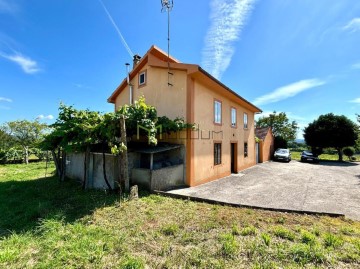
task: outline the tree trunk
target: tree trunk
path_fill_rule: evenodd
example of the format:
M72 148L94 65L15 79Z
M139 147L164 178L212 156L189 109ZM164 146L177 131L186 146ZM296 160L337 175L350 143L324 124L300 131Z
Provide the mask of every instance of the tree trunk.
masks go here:
M88 172L87 174L88 166L89 165L87 165L89 161L90 155L90 146L88 146L87 145L86 150L84 158L84 165L83 178L83 182L82 187L84 190L87 186L87 178Z
M338 153L338 157L339 157L338 161L343 161L343 155L342 148L337 148Z
M106 143L102 143L102 149L103 165L103 174L105 182L109 190L112 191L112 188L108 181L106 171L106 162L105 149L104 144Z
M60 181L63 181L61 182L65 181L66 171L66 153L63 149L62 154L61 166L62 168Z
M26 165L28 165L29 161L29 154L28 147L26 146L24 146L25 160Z
M121 174L120 181L120 185L122 181L123 183L124 181L124 186L125 192L129 192L129 184L128 165L128 161L127 150L125 150L121 152L120 157L120 176ZM125 121L125 117L122 115L120 118L120 135L121 135L120 139L120 143L123 143L126 147L127 145L126 128Z
M57 176L58 174L59 180L61 177L61 170L60 166L59 159L56 154L54 150L51 150L51 153L55 164L56 170Z

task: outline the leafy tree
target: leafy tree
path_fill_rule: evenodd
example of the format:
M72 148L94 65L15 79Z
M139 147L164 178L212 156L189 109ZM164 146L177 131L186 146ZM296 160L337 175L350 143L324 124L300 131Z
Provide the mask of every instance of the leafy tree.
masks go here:
M51 125L52 130L50 134L47 135L41 145L44 150L50 150L52 153L58 175L61 181L65 180L66 168L66 152L81 151L85 151L84 170L84 176L83 185L85 188L86 180L87 161L90 153L90 145L99 142L99 125L103 120L103 116L98 112L87 110L77 110L71 106L67 106L61 103L59 109L59 115L55 123Z
M275 141L278 141L278 145L275 145L276 148L282 147L286 147L287 143L296 139L297 130L300 129L295 121L290 122L285 112L278 113L275 111L268 116L264 116L259 118L256 123L256 126L260 128L265 127L272 127L272 132L275 138Z
M274 139L274 145L275 149L282 148L288 148L288 143L283 137L279 136L275 136Z
M20 145L23 150L25 163L28 164L29 158L29 148L34 146L39 143L45 130L48 126L45 124L43 124L38 121L16 120L17 121L7 122L2 128L5 133L13 140L15 144Z
M360 153L360 129L359 127L358 138L356 141L356 143L354 147L357 153ZM360 116L358 113L357 115L357 120L360 125Z
M347 146L354 146L358 137L358 128L351 120L344 116L340 116L330 113L323 115L319 116L319 118L308 125L304 130L304 137L307 145L313 148L313 150L327 148L332 147L336 149L339 157L339 161L342 161L342 149Z
M52 131L45 138L41 145L42 149L51 151L59 178L64 181L66 170L66 152L79 151L85 152L83 187L87 181L87 161L90 154L90 146L94 144L101 144L103 156L103 167L104 179L109 189L111 189L107 179L105 164L105 152L110 145L112 153L121 155L121 160L127 158L126 152L127 148L123 138L127 136L130 137L134 135L139 131L148 138L149 144L156 145L157 141L156 137L157 131L156 127L160 124L164 125L163 131L176 131L193 126L185 123L182 119L177 119L173 121L165 117L158 118L156 108L146 104L144 97L141 97L131 105L125 105L115 112L103 114L88 110L78 110L70 106L60 104L59 111L59 115L55 123L51 125ZM125 120L126 124L126 136L121 134L120 127ZM126 180L123 180L126 187ZM127 168L122 170L127 172Z
M4 130L6 130L6 126L5 125L0 127L0 150L5 150L11 147L15 146L15 142L13 138Z

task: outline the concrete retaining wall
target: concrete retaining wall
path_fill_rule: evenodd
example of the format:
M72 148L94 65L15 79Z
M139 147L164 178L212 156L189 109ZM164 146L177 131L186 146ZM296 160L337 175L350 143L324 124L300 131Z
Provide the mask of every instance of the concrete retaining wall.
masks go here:
M174 165L154 170L143 168L139 168L141 164L141 154L133 152L128 153L130 185L138 185L142 188L148 190L165 190L172 189L185 184L184 175L184 165L182 164ZM87 166L88 180L85 188L107 189L103 174L103 158L102 153L95 153L91 152ZM84 176L84 163L85 153L68 153L67 156L66 176L83 182ZM111 154L105 154L107 179L112 188L117 188L118 186L117 180L120 178L119 164L119 157Z
M185 186L184 177L184 164L175 165L155 170L146 169L142 168L136 168L132 169L132 176L131 181L133 185L138 185L143 188L150 190L166 190L175 188L181 186Z

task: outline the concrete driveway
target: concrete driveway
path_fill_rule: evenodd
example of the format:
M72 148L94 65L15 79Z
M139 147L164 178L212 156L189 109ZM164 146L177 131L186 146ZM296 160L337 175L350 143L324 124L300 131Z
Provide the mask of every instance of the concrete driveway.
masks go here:
M302 163L297 161L292 161L289 163L271 162L263 163L243 171L239 174L235 174L209 183L194 187L170 191L169 193L186 196L208 199L228 203L259 207L301 211L307 211L331 213L340 213L351 219L360 220L360 163L344 163L322 162L319 164Z

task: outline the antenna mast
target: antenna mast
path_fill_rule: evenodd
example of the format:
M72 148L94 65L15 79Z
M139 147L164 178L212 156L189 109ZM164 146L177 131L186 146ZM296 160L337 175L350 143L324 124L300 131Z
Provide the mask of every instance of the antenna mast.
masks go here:
M170 83L170 76L174 74L170 72L170 58L169 60L170 54L170 11L172 10L173 6L173 0L161 0L161 3L162 7L161 12L165 12L166 10L168 17L168 39L167 37L168 43L168 86L172 86L174 85Z

